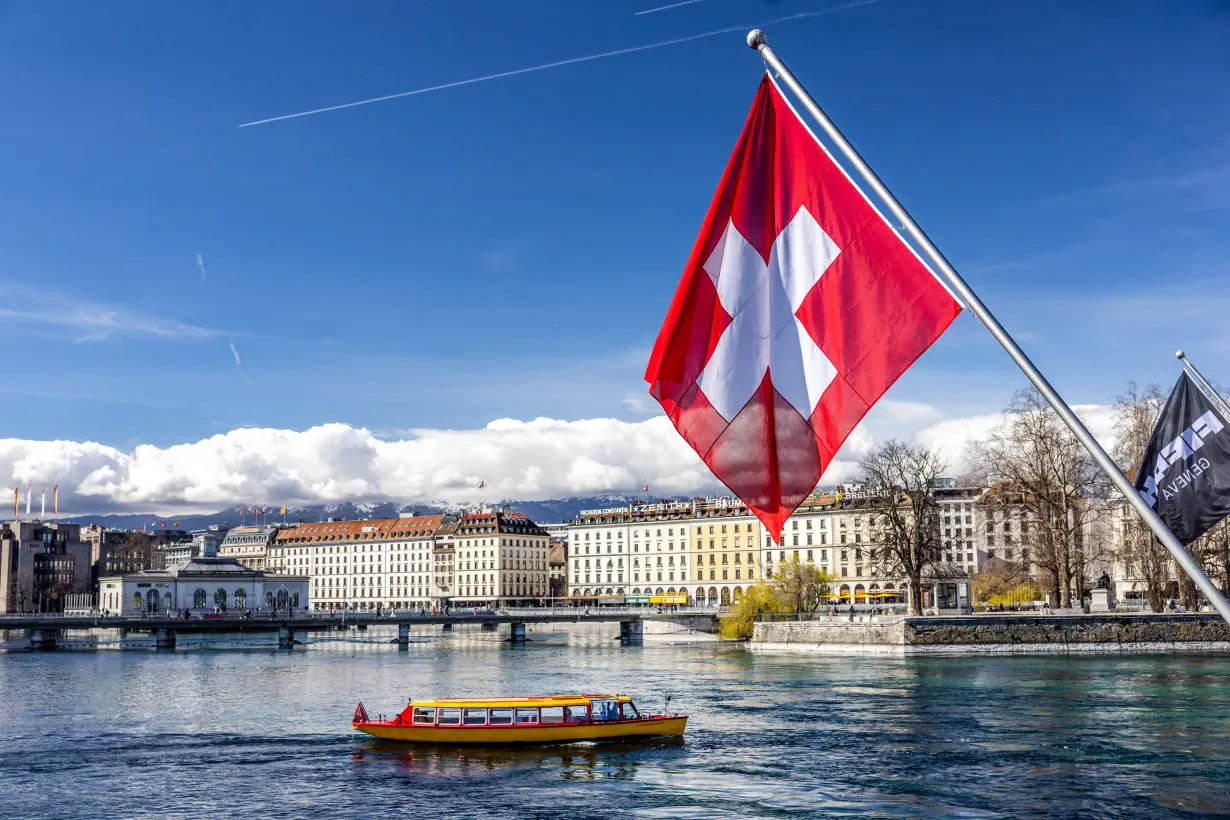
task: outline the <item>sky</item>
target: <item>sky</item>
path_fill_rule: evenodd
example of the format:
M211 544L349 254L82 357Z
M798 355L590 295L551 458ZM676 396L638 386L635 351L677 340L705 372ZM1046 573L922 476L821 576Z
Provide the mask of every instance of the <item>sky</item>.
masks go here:
M832 0L562 0L418 2L78 2L0 3L0 333L8 350L0 392L0 483L60 484L65 507L94 511L375 498L474 500L483 481L488 497L528 498L655 489L686 492L718 488L645 392L644 363L764 68L743 38L756 25L1063 395L1105 428L1105 407L1129 380L1173 384L1179 346L1215 381L1230 382L1227 259L1230 254L1230 5L1210 0L1183 3L960 0L883 0L855 6ZM962 442L991 423L1024 379L974 318L964 314L870 414L824 481L848 479L860 453L891 434L931 441L959 462ZM441 85L440 90L246 127L244 123ZM565 64L457 86L453 83L560 62ZM570 60L668 42L673 44L576 62Z

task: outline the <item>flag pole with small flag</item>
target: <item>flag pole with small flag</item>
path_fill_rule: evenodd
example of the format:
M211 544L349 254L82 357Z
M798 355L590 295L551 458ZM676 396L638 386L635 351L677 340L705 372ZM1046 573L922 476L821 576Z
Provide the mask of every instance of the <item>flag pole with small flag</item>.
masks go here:
M650 390L680 433L717 476L749 506L778 543L784 521L810 493L855 425L903 372L940 336L964 306L983 324L1225 620L1230 623L1230 606L1175 536L1010 335L767 43L762 30L749 31L747 41L894 217L889 224L798 115L771 74L763 77L746 123L713 200L652 353L646 375Z
M58 522L58 484L53 485L53 516Z
M1135 487L1144 501L1154 509L1176 538L1185 545L1196 540L1230 513L1230 431L1225 404L1181 350L1177 355L1185 367L1161 412L1137 473Z

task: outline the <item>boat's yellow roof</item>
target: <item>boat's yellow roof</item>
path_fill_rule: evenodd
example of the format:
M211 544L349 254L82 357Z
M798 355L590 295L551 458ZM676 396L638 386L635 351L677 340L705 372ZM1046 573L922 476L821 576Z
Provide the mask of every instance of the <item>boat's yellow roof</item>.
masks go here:
M497 697L489 698L451 698L420 700L412 700L410 706L415 707L455 707L488 708L527 707L588 705L592 699L614 699L624 703L631 700L630 696L619 695L591 694L593 695L557 695L541 697L504 698Z

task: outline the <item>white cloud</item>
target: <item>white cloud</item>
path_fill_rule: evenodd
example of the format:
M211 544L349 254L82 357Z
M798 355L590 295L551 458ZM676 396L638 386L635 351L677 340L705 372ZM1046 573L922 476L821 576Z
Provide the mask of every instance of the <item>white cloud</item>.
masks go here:
M412 429L388 441L368 430L334 422L301 431L246 427L194 442L165 447L143 445L125 451L93 442L0 440L0 483L61 487L61 509L68 514L124 510L209 511L237 503L303 504L369 500L470 502L504 499L541 499L615 492L636 493L647 483L656 494L723 493L721 486L663 416L635 423L603 418L572 421L499 419L478 430ZM923 405L888 406L855 431L822 480L826 486L855 478L858 459L880 439L905 435L941 448L956 474L968 440L998 422L998 415L936 420L939 414ZM1105 434L1109 424L1108 407L1083 407L1096 434Z

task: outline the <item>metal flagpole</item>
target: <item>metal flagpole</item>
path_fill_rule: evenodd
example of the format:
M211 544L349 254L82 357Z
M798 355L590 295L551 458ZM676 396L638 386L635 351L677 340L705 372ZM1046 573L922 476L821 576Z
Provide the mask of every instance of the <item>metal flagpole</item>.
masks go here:
M984 325L1055 411L1091 456L1228 624L1230 621L1230 604L1156 513L1144 500L1134 486L994 316L804 88L768 45L764 33L757 28L747 34L747 42L781 78L819 124L829 138L867 182L973 313Z
M1230 420L1230 406L1187 358L1183 350L1178 350L1175 355L1183 364L1188 373L1193 377L1212 403L1216 405L1226 418Z

